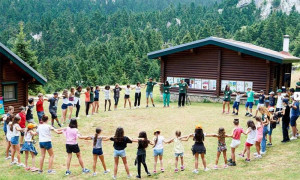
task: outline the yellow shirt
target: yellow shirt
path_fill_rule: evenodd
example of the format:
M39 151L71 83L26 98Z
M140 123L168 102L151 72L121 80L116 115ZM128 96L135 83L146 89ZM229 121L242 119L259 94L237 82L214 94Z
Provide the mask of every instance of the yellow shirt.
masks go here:
M184 152L184 148L182 144L181 140L180 140L177 138L175 138L174 141L174 152L177 153L183 153Z

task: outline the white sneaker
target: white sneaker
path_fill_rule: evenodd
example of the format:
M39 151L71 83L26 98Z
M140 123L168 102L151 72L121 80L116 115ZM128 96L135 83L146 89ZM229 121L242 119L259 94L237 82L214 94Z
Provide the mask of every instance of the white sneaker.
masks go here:
M289 139L292 140L296 140L298 138L294 136L293 136Z
M18 167L24 167L26 166L22 163L17 164Z
M112 176L112 179L116 180L118 178L116 176Z
M266 150L265 152L260 151L261 156L262 155L266 154Z
M110 171L108 168L105 172L104 170L104 174L108 174Z
M211 170L209 168L205 168L204 170L205 172Z
M9 156L4 159L7 160L11 159L11 156Z
M10 165L14 165L19 164L15 161L13 162L11 162Z
M298 133L297 132L296 137L300 137L300 134Z
M258 156L258 153L256 152L252 155L257 156Z
M140 108L140 106L137 107Z
M95 171L92 175L92 176L96 176L97 174Z
M90 115L85 116L88 117L90 117Z
M196 169L195 168L192 172L195 174L198 174L200 172Z
M130 174L126 177L129 179L133 176Z
M79 117L75 118L78 120L81 118Z
M258 155L254 158L261 159L263 157L260 155Z

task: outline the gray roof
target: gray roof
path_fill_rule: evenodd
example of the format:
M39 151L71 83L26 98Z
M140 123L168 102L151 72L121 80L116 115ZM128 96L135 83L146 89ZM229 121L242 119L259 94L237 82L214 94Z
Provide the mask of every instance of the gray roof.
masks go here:
M22 69L26 72L31 76L37 80L37 82L38 82L43 85L47 82L47 79L40 74L34 69L30 66L14 53L10 50L4 45L0 42L0 53L4 55L5 56Z
M272 61L279 63L286 63L299 62L300 58L293 56L292 56L287 53L283 53L279 52L269 49L258 46L252 44L234 40L215 37L210 37L203 39L184 44L168 48L161 50L148 53L148 58L153 59L171 54L178 52L203 46L208 45L214 45L229 49L253 56Z

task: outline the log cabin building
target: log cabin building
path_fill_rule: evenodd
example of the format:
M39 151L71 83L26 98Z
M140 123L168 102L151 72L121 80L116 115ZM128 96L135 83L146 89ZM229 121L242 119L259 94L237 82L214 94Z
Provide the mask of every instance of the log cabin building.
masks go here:
M13 106L18 113L20 106L26 106L28 102L28 85L31 83L43 85L48 81L34 69L16 55L1 43L0 44L0 95L3 99L5 112L8 106Z
M266 92L275 91L283 86L290 87L292 63L300 61L300 58L292 56L288 53L289 37L286 35L284 39L284 51L280 52L275 51L248 43L227 39L212 37L172 47L154 52L148 53L148 59L159 59L161 66L161 83L167 80L171 83L175 83L183 79L189 84L188 94L206 97L216 97L220 100L226 84L229 84L232 90L243 92L249 87L256 91L263 90ZM178 88L171 88L171 94L178 93Z

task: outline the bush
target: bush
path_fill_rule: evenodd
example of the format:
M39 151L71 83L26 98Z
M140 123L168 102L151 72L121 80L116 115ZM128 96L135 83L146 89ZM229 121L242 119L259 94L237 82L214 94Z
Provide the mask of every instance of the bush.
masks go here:
M272 2L272 6L275 8L276 8L281 4L281 0L275 0Z

